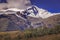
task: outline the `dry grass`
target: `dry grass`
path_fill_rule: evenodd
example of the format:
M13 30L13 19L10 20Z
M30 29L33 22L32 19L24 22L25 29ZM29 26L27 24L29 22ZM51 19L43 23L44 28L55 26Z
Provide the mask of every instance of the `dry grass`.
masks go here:
M33 38L30 38L30 40L60 40L60 34L55 34L51 35L47 35L42 37Z
M42 36L41 37L37 37L25 38L25 36L23 32L17 31L11 31L9 32L0 32L0 40L60 40L60 34L55 34Z

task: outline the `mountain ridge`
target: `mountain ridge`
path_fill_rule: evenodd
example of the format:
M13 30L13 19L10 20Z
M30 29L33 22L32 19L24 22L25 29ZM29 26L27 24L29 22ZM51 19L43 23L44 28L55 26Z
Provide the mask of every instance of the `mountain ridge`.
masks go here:
M27 15L27 14L24 14L25 12L24 13L22 12L22 14L20 15L19 9L18 12L15 13L15 14L13 14L12 13L10 15L7 15L7 17L5 17L5 15L4 15L4 18L2 17L0 18L0 21L1 23L0 23L0 28L1 28L0 31L15 31L15 30L25 30L25 29L30 29L30 28L37 28L37 27L53 27L57 25L60 25L60 14L58 13L58 14L53 14L52 16L51 14L47 14L47 16L46 16L46 13L42 13L42 14L40 14L40 11L39 12L40 15L39 15L39 17L36 17L36 15L38 16L37 14L38 14L35 8L32 9L32 8L31 9L28 8L29 9L23 10L30 14ZM36 11L37 14L35 15L34 13ZM32 12L34 15L30 15ZM47 13L51 13L47 11ZM1 18L2 18L2 22L1 22ZM50 15L48 18L48 15ZM26 16L27 18L24 18ZM1 25L1 24L4 24L4 25ZM43 12L45 12L44 10ZM43 15L42 17L41 15ZM45 16L47 17L45 18ZM22 18L24 18L23 20ZM19 14L16 13L19 13ZM8 19L8 22L7 22ZM7 24L4 23L7 23ZM31 12L31 11L33 11ZM16 15L18 15L16 16ZM18 16L20 16L18 17ZM21 17L23 17L21 18ZM4 21L4 20L6 20ZM40 10L40 9L39 10ZM14 11L14 10L13 10ZM16 14L16 15L15 14ZM45 16L44 16L45 15ZM24 16L24 17L23 16ZM35 16L35 17L34 16ZM6 25L6 26L5 26Z

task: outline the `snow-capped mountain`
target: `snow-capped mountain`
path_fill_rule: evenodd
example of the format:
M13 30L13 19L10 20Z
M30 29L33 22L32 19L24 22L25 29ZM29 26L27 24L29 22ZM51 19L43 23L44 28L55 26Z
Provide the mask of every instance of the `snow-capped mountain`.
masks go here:
M40 8L39 8L36 6L35 5L33 9L31 9L33 6L26 9L30 9L30 10L27 11L30 13L28 16L35 17L35 18L39 18L40 17L44 19L44 18L48 18L48 17L60 14L60 13L52 13L47 11L47 10ZM36 15L35 16L34 11L38 11Z
M39 18L40 17L44 19L52 16L60 14L60 13L52 13L47 11L47 10L40 8L38 8L38 7L34 5L27 8L28 9L23 9L11 8L4 10L0 10L1 11L6 13L2 13L3 14L10 14L6 12L8 11L9 12L13 11L12 12L14 13L11 14L15 14L18 18L20 16L13 12L18 12L18 11L24 15L32 17ZM25 12L25 13L22 12L26 11ZM1 14L1 13L0 13L0 14Z
M60 15L59 15L60 13L56 13L56 14L55 13L52 13L47 11L41 8L38 8L37 6L32 6L27 8L27 9L23 9L22 11L21 9L17 9L17 8L9 8L9 9L7 9L6 11L3 11L5 13L5 12L10 12L10 14L13 14L12 12L16 12L16 13L14 13L14 15L8 15L7 17L4 16L4 18L2 16L0 20L0 24L2 24L0 25L1 28L0 28L0 31L25 30L25 29L28 29L28 28L33 27L33 28L37 28L37 27L54 27L54 26L59 24L60 25ZM9 14L9 13L6 13L6 14ZM27 17L27 18L24 18L24 17ZM17 13L17 12L19 12ZM20 13L18 14L18 13ZM21 14L21 15L20 15ZM26 20L25 19L26 19Z

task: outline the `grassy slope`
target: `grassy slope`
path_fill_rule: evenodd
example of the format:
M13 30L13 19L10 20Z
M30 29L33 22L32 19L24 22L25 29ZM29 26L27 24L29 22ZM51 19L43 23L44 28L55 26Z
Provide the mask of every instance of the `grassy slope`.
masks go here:
M32 38L29 39L32 40L60 40L60 34L55 34L51 35L46 35L42 37Z
M24 38L24 33L19 31L14 31L10 32L0 32L0 40L20 40L18 39L25 40L60 40L60 34L55 34L42 36L40 37L38 37L34 38L36 37L30 38ZM19 35L19 36L18 37L18 35ZM10 37L10 38L9 39L9 37ZM20 38L19 39L19 37L20 37Z

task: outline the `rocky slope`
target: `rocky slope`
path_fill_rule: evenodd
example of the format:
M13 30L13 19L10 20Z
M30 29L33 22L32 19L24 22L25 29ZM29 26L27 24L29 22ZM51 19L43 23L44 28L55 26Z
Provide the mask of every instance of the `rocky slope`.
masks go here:
M10 15L7 17L6 17L2 18L4 17L0 18L0 31L9 31L22 30L28 29L32 27L34 28L41 27L53 27L57 25L60 25L60 15L56 15L45 19L39 18L27 17L29 18L25 21L20 18L18 18L14 15Z

